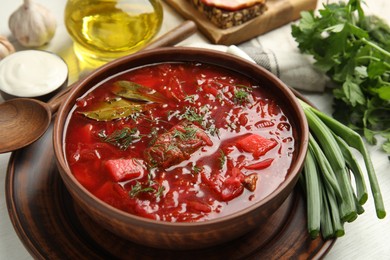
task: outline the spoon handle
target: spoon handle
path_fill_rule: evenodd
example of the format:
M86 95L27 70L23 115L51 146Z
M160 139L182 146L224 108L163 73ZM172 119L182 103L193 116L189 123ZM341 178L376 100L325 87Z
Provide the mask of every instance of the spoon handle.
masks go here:
M56 95L48 102L47 103L49 106L51 113L53 114L57 111L59 107L66 98L67 96L67 94L73 87L78 82L75 82L61 91Z
M148 50L160 47L171 46L173 46L187 38L193 34L197 31L197 27L194 21L189 20L182 23L173 29L158 38L142 49L144 50Z

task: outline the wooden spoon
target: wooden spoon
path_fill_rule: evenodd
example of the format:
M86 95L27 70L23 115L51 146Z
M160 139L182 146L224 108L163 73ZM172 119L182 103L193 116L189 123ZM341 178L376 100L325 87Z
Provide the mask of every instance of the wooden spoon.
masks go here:
M71 85L62 92L47 103L45 103L35 99L23 98L12 99L0 104L0 153L10 152L26 146L32 143L41 137L46 131L51 122L52 116L57 110L71 88ZM144 50L160 47L168 46L172 46L180 42L195 33L197 30L195 23L191 21L186 21L180 25L160 37L144 48Z

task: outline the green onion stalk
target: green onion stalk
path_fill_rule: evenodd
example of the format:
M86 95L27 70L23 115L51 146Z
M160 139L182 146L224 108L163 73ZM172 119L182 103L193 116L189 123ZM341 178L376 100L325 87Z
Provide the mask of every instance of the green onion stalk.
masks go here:
M345 234L344 223L353 221L361 214L365 212L363 206L368 199L367 186L365 182L364 174L353 152L353 148L357 150L363 158L375 206L377 217L382 220L386 215L382 196L374 168L371 159L361 136L353 130L338 121L314 108L305 102L300 100L303 109L310 129L309 146L301 177L301 183L306 193L308 224L308 232L313 239L321 234L324 239L328 239L342 236Z

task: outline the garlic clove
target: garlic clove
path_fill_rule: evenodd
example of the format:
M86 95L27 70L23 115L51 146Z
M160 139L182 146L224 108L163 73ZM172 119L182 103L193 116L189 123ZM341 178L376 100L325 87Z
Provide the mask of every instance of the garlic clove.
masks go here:
M56 28L56 20L54 16L48 9L41 5L30 0L24 0L24 4L19 7L16 11L12 13L9 19L9 27L13 35L18 41L22 45L26 47L38 47L43 45L49 42L54 36Z
M0 60L11 54L15 52L14 46L10 43L6 37L0 35Z

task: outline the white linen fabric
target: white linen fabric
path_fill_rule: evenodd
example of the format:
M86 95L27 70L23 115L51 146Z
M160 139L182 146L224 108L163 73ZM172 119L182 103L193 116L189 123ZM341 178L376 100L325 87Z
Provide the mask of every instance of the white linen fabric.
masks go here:
M286 84L294 89L312 92L323 92L329 81L328 77L323 73L315 69L313 65L313 60L307 55L300 53L296 43L291 34L291 23L264 35L255 38L247 42L238 45L228 46L203 43L192 43L186 46L208 48L231 53L255 62L275 75Z

